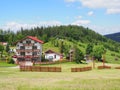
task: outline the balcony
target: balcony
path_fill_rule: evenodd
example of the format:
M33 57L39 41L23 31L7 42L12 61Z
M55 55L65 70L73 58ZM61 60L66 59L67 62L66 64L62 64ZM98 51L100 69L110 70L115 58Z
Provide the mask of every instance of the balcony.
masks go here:
M37 58L41 56L38 55L34 55L33 58Z
M40 49L33 49L34 52L40 52Z
M25 49L16 49L17 52L25 52Z
M20 55L18 55L17 58L24 58L26 56Z
M26 56L22 55L18 55L17 58L37 58L41 56L37 55L33 55L35 56L31 55L24 55Z
M33 50L31 49L25 49L25 52L33 52Z
M16 49L17 52L40 52L40 50L38 49Z

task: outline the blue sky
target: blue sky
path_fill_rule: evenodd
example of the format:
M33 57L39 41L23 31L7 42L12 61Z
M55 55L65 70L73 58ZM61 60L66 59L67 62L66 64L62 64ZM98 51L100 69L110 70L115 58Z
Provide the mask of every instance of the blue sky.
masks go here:
M30 28L38 26L44 26L63 25L70 25L68 24L88 27L99 33L103 35L106 34L120 32L120 0L0 0L0 28L4 30L6 30L10 29L14 31L16 31L20 29L21 27L26 28Z

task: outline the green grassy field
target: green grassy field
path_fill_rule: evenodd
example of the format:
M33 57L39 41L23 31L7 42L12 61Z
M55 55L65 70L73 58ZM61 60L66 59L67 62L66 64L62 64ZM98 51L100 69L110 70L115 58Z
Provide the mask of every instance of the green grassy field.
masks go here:
M49 66L58 66L62 67L62 72L20 72L18 68L6 67L1 67L0 70L0 90L120 90L120 85L119 87L120 81L120 70L117 70L113 68L108 70L108 69L103 70L99 70L95 69L91 71L81 72L70 72L70 68L72 67L76 67L91 66L92 64L93 63L86 65L88 64L78 64L72 63L68 62L70 63L57 64L53 65L46 65ZM120 65L118 64L108 64L108 65L113 67L118 66ZM97 68L97 65L102 65L101 63L97 63L96 66Z
M0 62L0 67L8 67L17 66L15 64L11 64L4 62Z

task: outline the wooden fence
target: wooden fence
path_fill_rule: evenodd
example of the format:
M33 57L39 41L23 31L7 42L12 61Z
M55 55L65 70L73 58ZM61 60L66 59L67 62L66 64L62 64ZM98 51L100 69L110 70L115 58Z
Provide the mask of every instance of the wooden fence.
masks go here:
M26 71L39 72L61 72L61 67L47 67L33 66L20 66L20 71Z
M111 66L98 66L98 69L111 69Z
M81 68L71 68L71 72L80 72L92 70L92 67L85 67Z
M119 67L115 67L115 69L120 69L120 65Z

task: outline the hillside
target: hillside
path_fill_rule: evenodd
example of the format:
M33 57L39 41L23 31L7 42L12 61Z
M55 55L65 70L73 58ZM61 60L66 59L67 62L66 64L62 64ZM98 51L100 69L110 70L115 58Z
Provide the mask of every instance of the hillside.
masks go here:
M15 42L27 36L35 36L44 41L45 42L43 46L43 52L49 49L51 49L55 51L61 53L60 48L62 48L62 51L66 57L68 53L71 48L76 47L81 50L84 54L85 56L86 52L86 48L88 44L92 44L95 47L99 46L103 46L106 50L106 62L115 63L120 63L120 54L119 56L120 50L120 43L115 42L99 34L88 28L85 28L81 26L74 26L68 25L70 26L62 26L44 27L38 27L31 29L25 29L25 31L22 27L21 30L16 33L15 33L11 31L5 31L5 32L1 30L0 33L0 41L5 41L9 42L10 45L13 46ZM61 47L61 42L63 42L63 44ZM5 34L2 34L3 33Z
M120 42L120 32L118 33L117 33L105 35L105 37L109 38L115 41Z

